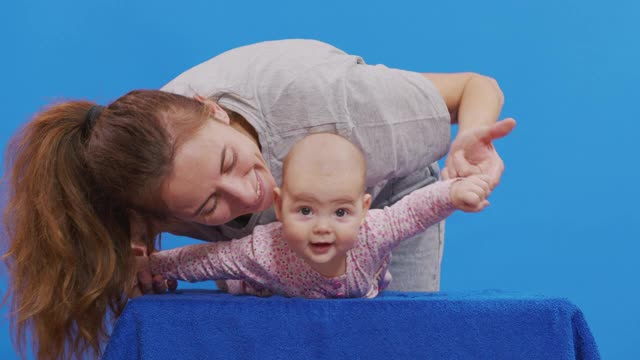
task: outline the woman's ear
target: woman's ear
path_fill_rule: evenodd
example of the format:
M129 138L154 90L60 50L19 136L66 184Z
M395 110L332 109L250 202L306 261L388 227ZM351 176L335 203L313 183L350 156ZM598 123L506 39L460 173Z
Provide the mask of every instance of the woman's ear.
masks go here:
M228 113L219 105L214 101L210 99L204 97L200 95L194 95L194 99L204 104L208 108L211 113L213 117L228 125L230 124L230 119Z
M281 220L282 204L282 197L281 190L279 187L275 187L273 191L273 205L276 217L278 221L283 221Z

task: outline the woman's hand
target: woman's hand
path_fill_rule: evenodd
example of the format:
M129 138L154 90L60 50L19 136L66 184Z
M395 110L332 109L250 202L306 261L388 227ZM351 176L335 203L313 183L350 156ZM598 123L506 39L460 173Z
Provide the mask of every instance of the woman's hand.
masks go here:
M158 274L156 275L151 274L149 262L149 257L146 253L146 249L145 248L133 245L132 250L135 256L136 272L136 276L128 290L128 297L133 298L145 294L156 293L158 294L166 292L167 290L174 291L177 287L177 281L173 280L165 280L163 276Z
M489 180L489 176L485 175L473 175L468 177L459 179L451 185L450 194L453 205L458 209L467 212L477 212L482 210L490 204L487 199L491 191Z
M145 294L151 293L153 288L152 283L152 278L150 270L149 262L149 258L146 254L146 251L142 248L134 246L132 249L135 255L135 259L136 277L134 283L133 291L130 297L136 297Z
M442 174L445 179L460 177L467 177L473 175L486 175L491 189L493 189L499 184L504 168L503 162L492 144L493 140L504 137L512 131L516 124L515 119L508 118L491 125L472 128L458 134L452 143Z
M445 74L431 73L422 74L430 80L438 90L446 104L451 116L451 123L459 125L459 132L452 144L442 172L444 178L464 177L476 174L484 174L489 176L492 189L499 183L504 167L502 160L495 150L492 144L493 140L507 135L515 127L515 120L510 118L496 123L504 102L504 96L497 82L493 78L469 72Z
M152 275L148 263L149 260L146 247L143 240L146 229L145 223L141 217L136 213L132 211L130 214L130 228L132 239L131 247L136 260L136 276L126 288L128 298L134 298L143 294L156 293L164 293L168 289L172 291L177 288L177 281L173 280L167 281L160 275Z

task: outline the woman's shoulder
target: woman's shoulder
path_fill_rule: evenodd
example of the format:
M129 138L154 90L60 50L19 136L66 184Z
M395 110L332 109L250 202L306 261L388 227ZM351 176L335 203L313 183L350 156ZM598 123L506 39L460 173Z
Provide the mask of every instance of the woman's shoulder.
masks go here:
M270 95L279 93L288 84L318 65L333 61L345 56L344 52L329 44L317 40L305 39L288 39L267 41L237 47L223 52L184 71L163 86L162 90L187 96L200 95L216 99L226 96L239 99L244 102L251 103L255 102L254 95L268 98L260 101L268 101Z
M287 39L271 40L254 43L236 47L225 52L219 55L224 55L228 53L237 52L254 51L277 50L325 50L343 52L334 46L328 43L319 40L300 38L296 38L292 39Z

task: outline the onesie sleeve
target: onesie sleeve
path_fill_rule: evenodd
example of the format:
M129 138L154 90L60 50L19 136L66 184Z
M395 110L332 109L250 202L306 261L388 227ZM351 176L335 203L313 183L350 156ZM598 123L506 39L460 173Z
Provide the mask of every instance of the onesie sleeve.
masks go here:
M180 280L194 282L208 280L231 279L241 279L248 260L252 253L252 234L241 239L186 246L150 254L150 266L152 274L161 274L168 280Z
M429 227L451 215L455 210L450 198L450 186L454 180L445 180L419 189L409 194L391 206L383 209L374 209L369 211L364 229L368 232L367 243L373 254L377 254L378 258L383 258L403 240L425 230Z

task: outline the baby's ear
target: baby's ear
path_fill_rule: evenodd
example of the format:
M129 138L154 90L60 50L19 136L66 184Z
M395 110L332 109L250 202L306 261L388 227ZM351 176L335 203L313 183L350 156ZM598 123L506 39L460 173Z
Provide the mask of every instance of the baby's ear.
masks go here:
M362 225L364 224L367 213L371 205L372 198L370 194L366 193L365 193L363 197L363 214L361 222L361 226Z
M282 204L282 199L281 190L278 186L273 189L273 205L276 217L280 222L281 220Z
M371 205L372 198L370 194L366 193L365 193L363 197L363 209L364 211L368 211Z

